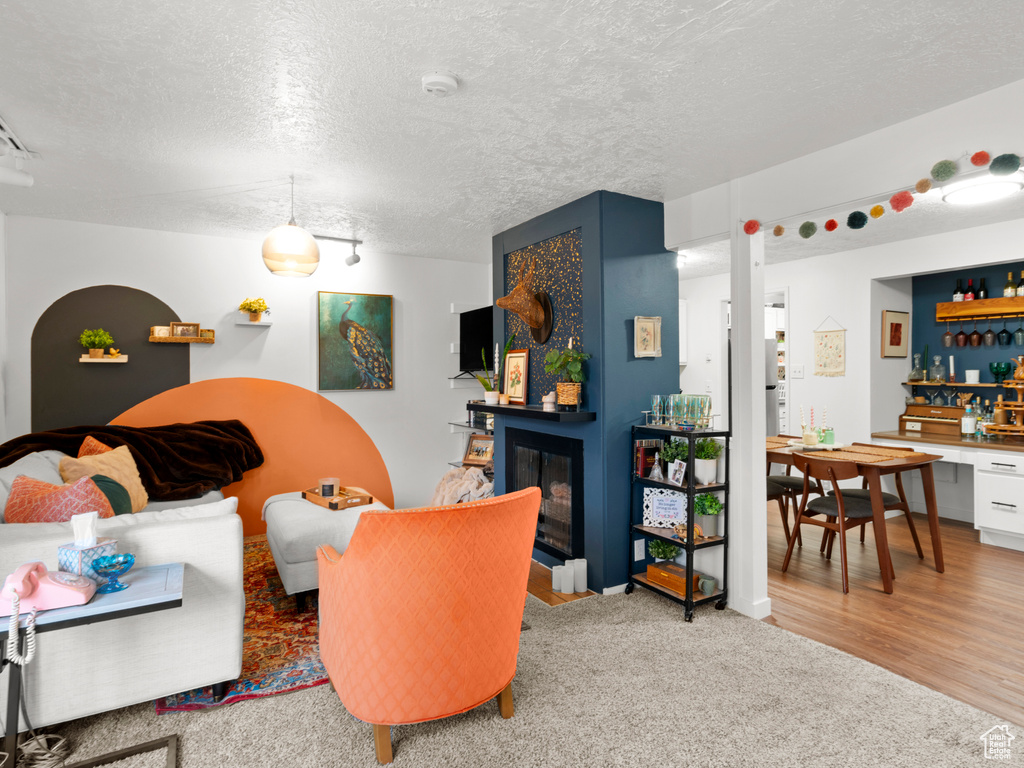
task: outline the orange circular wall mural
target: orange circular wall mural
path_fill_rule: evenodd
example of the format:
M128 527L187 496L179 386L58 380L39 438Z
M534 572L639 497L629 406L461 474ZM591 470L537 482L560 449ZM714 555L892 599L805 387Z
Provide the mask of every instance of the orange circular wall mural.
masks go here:
M339 477L341 485L363 487L389 507L394 507L393 492L388 471L376 446L359 424L341 408L315 392L283 382L252 378L224 378L197 382L166 391L140 403L113 419L112 424L138 427L207 420L238 419L249 428L264 454L264 465L245 473L244 479L221 489L225 496L238 496L245 536L265 533L266 528L261 516L263 503L271 495L314 487L320 477Z

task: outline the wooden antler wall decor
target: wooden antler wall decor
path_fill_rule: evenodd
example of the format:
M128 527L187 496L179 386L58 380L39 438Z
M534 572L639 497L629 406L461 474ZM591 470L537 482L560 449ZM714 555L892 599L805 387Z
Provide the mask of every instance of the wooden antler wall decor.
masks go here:
M533 292L532 285L536 256L529 259L529 271L524 275L527 265L525 259L520 267L518 283L508 295L496 300L496 306L514 313L530 328L533 339L540 344L545 343L550 336L553 324L553 309L546 291Z

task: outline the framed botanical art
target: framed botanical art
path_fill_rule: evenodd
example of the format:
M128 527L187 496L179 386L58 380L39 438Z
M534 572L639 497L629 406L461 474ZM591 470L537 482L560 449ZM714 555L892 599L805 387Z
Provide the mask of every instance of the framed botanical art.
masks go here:
M393 389L393 297L389 295L342 293L320 291L318 295L318 391L387 390Z
M529 367L529 349L520 349L518 350L510 350L505 359L502 391L509 396L509 403L525 405L527 398L527 382Z
M494 439L493 435L477 434L471 434L468 439L466 451L462 462L464 466L485 466L493 457L493 451Z
M634 316L634 356L638 358L645 357L660 357L662 353L661 348L661 317L650 317Z
M909 313L901 311L883 310L882 317L881 358L888 358L893 357L902 358L908 357L909 327Z

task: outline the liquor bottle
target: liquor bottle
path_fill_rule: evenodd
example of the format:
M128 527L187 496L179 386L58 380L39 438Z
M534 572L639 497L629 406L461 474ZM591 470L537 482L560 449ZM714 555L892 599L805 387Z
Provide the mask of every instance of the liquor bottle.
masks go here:
M1016 296L1024 296L1024 269L1021 272L1021 278L1020 282L1016 285Z
M1008 277L1007 281L1004 286L1003 293L1003 297L1012 297L1016 295L1016 287L1013 280L1012 272L1008 272Z
M964 296L964 301L971 301L975 299L975 294L973 286L973 279L968 279L968 286Z
M979 300L988 298L988 293L986 285L986 280L984 277L980 279L980 284L975 298Z
M961 279L957 279L956 286L952 299L955 302L964 301L964 293L962 289L962 283ZM1010 284L1012 285L1012 274L1011 272ZM1014 285L1014 291L1016 291L1016 287Z

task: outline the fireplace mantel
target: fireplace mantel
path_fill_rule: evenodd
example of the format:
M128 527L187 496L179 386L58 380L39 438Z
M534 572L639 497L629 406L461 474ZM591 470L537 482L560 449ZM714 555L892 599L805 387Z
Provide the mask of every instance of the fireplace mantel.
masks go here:
M493 405L475 401L471 401L466 404L469 411L478 411L507 416L514 416L524 418L558 422L587 422L596 420L596 412L590 411L544 411L541 406L529 405Z

